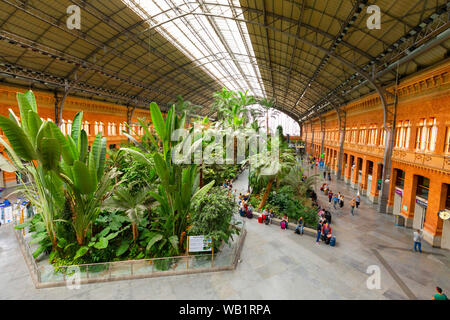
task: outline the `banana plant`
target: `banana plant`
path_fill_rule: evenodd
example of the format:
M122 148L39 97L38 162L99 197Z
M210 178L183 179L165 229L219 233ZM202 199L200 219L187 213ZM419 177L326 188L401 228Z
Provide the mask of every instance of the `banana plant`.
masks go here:
M127 187L118 187L110 198L105 201L104 207L109 209L113 211L123 211L128 217L131 222L133 238L133 242L136 242L137 237L139 236L138 228L139 222L143 219L145 212L148 208L144 205L150 197L148 190L143 190L136 193L131 193L132 187L132 183Z
M24 93L17 93L17 98L20 114L20 121L11 109L9 111L9 117L0 116L0 127L3 131L8 141L8 143L0 137L0 142L4 147L7 154L12 165L18 171L31 177L35 184L28 186L23 184L19 191L23 191L29 200L35 207L37 211L41 213L47 234L53 246L56 247L57 239L54 226L57 212L61 209L64 202L62 195L63 187L58 175L52 170L57 168L62 149L54 134L55 129L59 130L55 124L41 120L37 112L37 107L34 95L32 91ZM2 164L2 169L6 169Z
M19 171L23 171L30 175L35 183L34 192L30 189L27 194L30 201L35 204L42 214L46 229L54 247L56 247L57 239L54 228L55 216L61 209L64 201L51 195L64 193L70 201L73 213L72 222L77 238L77 242L82 245L86 237L87 229L97 216L102 202L109 194L114 177L118 173L113 170L104 175L106 152L106 138L102 138L100 132L96 137L89 153L87 134L82 128L83 112L77 113L73 121L71 134L64 136L56 124L50 121L42 121L37 112L37 107L33 91L29 91L24 94L16 93L20 112L20 122L11 109L8 118L0 115L0 126L8 140L9 144L0 138L14 167ZM59 179L65 183L65 188Z
M158 210L159 216L158 223L153 225L156 229L149 238L147 249L150 250L157 242L159 246L170 244L177 253L183 243L183 239L189 224L189 213L191 209L191 203L199 196L208 192L215 182L213 181L199 190L198 166L194 164L178 164L172 161L172 152L177 145L187 141L172 141L172 136L175 130L185 128L185 112L180 116L176 116L175 106L170 107L165 120L157 104L152 102L150 106L151 119L157 136L151 142L158 151L153 153L153 161L148 160L143 154L137 151L125 148L121 149L149 165L149 169L154 169L160 181L160 185L157 192L150 192L150 195L158 202L160 206Z

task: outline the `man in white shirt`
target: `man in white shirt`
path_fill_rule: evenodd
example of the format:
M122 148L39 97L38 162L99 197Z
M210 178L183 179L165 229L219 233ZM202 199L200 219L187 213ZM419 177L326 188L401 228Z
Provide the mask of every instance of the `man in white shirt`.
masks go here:
M423 238L423 236L418 228L414 233L414 251L417 252L417 246L418 248L420 253L422 252L421 249L421 242Z

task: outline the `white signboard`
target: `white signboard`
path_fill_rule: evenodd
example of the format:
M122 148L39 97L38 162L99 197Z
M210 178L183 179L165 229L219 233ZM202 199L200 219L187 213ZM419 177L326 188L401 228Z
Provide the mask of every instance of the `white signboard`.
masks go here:
M4 209L5 219L5 223L9 223L13 221L13 211L12 206L8 206L10 207L5 207Z
M191 252L201 252L212 251L212 240L204 237L205 236L189 236L188 238L189 246L188 251Z

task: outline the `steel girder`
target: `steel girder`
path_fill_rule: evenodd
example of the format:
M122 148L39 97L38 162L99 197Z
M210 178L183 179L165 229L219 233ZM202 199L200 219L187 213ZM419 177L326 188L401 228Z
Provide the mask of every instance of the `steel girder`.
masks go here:
M42 72L10 64L0 63L0 73L8 77L17 78L21 78L30 81L47 85L58 88L63 88L67 87L67 82L65 78L57 77L53 75L43 74ZM80 82L72 87L76 91L77 91L100 96L123 102L133 101L137 105L146 106L153 101L149 99L142 97L131 96L126 94L94 86Z

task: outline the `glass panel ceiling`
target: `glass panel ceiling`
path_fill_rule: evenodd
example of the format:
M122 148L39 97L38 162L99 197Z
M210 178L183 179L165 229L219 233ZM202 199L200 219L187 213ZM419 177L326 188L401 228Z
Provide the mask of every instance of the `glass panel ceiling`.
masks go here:
M202 0L193 1L181 0L122 0L131 8L149 22L150 26L157 25L156 30L165 37L174 45L219 83L229 89L242 91L249 90L249 94L259 97L265 97L265 91L254 53L252 45L245 22L232 20L232 18L244 19L239 0L210 0L206 3ZM182 17L174 19L177 15Z

